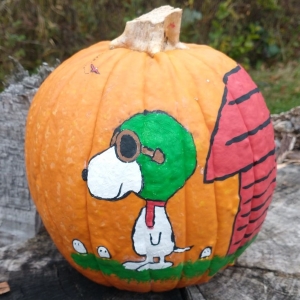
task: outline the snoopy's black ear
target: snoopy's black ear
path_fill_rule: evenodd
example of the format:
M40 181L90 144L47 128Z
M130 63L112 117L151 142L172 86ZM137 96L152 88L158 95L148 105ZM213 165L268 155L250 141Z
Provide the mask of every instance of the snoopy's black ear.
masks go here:
M83 169L82 172L82 179L85 181L87 181L88 169Z

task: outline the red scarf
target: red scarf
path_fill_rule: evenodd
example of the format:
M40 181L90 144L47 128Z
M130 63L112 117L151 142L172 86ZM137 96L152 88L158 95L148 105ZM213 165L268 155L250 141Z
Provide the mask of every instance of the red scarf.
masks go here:
M167 202L161 201L153 201L150 200L146 201L146 213L145 218L146 224L149 229L151 229L154 227L155 209L156 205L158 207L164 207L166 203Z

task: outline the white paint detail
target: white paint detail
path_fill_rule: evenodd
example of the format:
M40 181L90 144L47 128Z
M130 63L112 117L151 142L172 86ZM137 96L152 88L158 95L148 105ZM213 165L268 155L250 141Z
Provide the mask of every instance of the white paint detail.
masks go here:
M108 200L121 198L128 192L140 192L142 185L142 176L140 167L136 161L127 163L120 160L117 158L115 150L115 146L113 146L92 158L89 163L88 168L87 183L90 193L95 197Z
M142 208L140 215L136 222L134 230L133 238L134 248L136 252L140 255L146 255L152 257L157 257L169 255L173 252L175 244L171 239L172 235L172 230L171 225L167 217L166 211L164 207L160 207L156 206L154 213L155 216L154 221L154 225L152 229L148 228L145 221L146 207ZM160 240L159 244L156 243ZM150 242L152 237L152 243Z
M87 251L84 245L80 240L76 239L74 239L72 243L73 244L73 248L76 249L74 250L80 254L87 254Z
M123 264L126 269L136 270L139 271L151 269L163 269L171 266L174 264L171 262L165 261L165 256L171 254L174 250L175 244L173 239L172 241L172 228L170 223L167 217L166 211L164 207L155 207L155 212L154 225L152 229L148 228L145 221L146 208L144 207L141 211L134 228L133 238L133 246L136 253L142 256L146 256L146 259L143 261L131 262L126 262ZM155 257L159 258L158 262L153 261Z
M182 253L191 249L191 247L187 247L183 248L176 248L175 247L174 252L178 253Z
M99 246L97 249L98 255L103 258L111 258L111 256L107 248L103 246Z
M209 257L212 253L212 251L211 247L207 247L203 249L200 255L200 257L201 259Z

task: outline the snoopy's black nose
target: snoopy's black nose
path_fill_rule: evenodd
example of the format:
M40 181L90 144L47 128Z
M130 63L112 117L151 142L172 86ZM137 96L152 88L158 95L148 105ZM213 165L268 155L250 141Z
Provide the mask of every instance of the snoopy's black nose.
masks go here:
M88 169L83 169L82 172L82 179L85 181L87 181Z

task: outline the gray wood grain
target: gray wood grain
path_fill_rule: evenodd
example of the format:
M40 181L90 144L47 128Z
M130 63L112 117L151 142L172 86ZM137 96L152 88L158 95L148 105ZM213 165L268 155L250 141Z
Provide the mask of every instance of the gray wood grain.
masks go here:
M8 80L9 84L5 90L0 95L0 193L0 246L6 245L33 237L39 229L41 223L35 207L30 197L25 174L24 157L24 136L27 113L32 99L41 83L53 69L44 63L39 69L37 74L30 76L28 72L24 70L18 62L14 61L16 66L15 75Z

